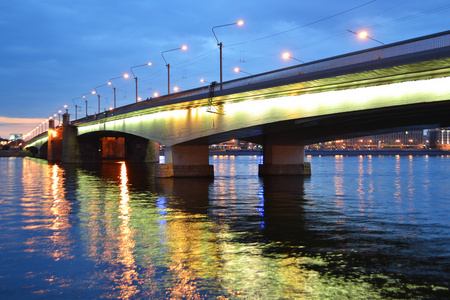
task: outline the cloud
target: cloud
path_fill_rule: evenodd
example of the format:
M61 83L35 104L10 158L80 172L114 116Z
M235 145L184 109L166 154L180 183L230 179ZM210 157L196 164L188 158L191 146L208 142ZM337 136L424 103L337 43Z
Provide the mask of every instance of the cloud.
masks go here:
M16 118L4 117L0 116L0 125L17 125L30 124L34 124L41 123L43 119L39 118Z
M0 137L7 138L12 134L25 134L34 129L37 125L41 124L43 120L40 118L13 118L0 116Z

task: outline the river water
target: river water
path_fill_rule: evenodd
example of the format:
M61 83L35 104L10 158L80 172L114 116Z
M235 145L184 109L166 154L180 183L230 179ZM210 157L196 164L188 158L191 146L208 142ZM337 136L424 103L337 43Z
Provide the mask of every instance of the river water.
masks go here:
M27 158L0 158L0 299L316 299L444 299L450 296L450 157L406 156L306 157L312 166L312 175L306 178L290 176L259 178L257 172L261 156L213 156L211 162L215 168L215 179L155 179L152 175L153 165L114 162L86 166L49 164L45 161Z

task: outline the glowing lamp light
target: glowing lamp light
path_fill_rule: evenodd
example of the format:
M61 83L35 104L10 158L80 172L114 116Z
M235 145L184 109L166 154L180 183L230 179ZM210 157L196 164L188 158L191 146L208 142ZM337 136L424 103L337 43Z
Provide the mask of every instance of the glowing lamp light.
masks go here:
M236 73L240 72L240 69L237 67L235 67L234 70Z
M58 136L57 135L57 131L55 130L50 129L49 132L49 134L53 136L54 137Z
M187 50L187 46L185 45L184 45L180 48L183 50Z
M155 97L159 97L159 93L158 92L154 92L153 96Z
M240 26L241 26L245 23L244 22L243 20L239 20L236 24Z
M90 93L93 94L93 95L97 93L96 92L95 90Z
M143 99L140 97L138 97L138 101L141 101Z
M172 89L176 92L180 91L179 90L179 87L176 86Z
M129 78L129 74L126 73L122 76L125 78Z
M365 31L363 31L358 34L359 38L363 39L368 37L368 33Z
M109 80L107 84L109 85L112 85L112 82L110 81Z
M285 51L282 55L283 58L285 59L289 59L290 57L290 53L286 52Z

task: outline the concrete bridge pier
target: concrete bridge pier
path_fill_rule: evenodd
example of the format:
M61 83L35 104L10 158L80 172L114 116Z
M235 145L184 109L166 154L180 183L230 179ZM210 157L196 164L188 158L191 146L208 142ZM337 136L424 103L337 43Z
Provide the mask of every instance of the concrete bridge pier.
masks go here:
M304 146L294 145L296 146L276 145L264 145L263 150L263 164L259 165L259 176L272 175L311 175L311 167L309 162L305 162L305 155Z
M172 146L166 146L165 151L165 164L157 164L155 167L155 177L213 177L214 175L214 169L213 165L209 165L209 149L207 145L196 146L187 146L176 145Z
M49 119L48 141L47 156L47 160L50 162L60 162L61 160L62 148L62 140L63 130L61 127L57 128L55 128L54 121L52 118L50 121Z
M63 128L62 135L62 146L61 163L82 163L81 153L80 155L80 149L77 137L77 130L76 126L66 124Z

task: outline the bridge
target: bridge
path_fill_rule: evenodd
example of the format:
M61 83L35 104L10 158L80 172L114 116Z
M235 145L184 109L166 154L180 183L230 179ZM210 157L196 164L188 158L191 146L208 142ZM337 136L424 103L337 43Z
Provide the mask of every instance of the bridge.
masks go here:
M310 166L304 160L304 146L312 143L396 131L450 126L450 31L426 36L294 66L226 82L159 97L78 119L70 122L68 113L63 116L63 126L55 128L51 119L48 132L26 136L26 147L40 157L65 163L87 162L116 157L137 161L158 162L160 144L165 145L165 163L155 165L155 177L214 176L213 166L209 165L208 145L235 138L264 145L263 163L259 168L260 175L310 174Z

